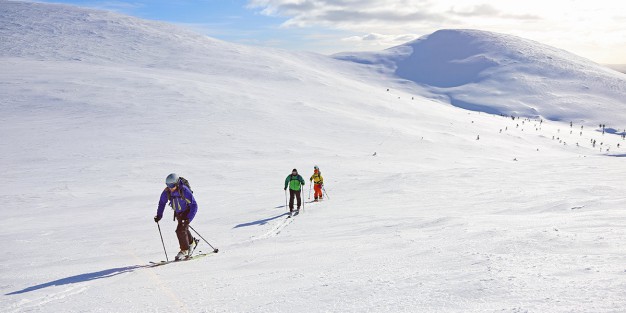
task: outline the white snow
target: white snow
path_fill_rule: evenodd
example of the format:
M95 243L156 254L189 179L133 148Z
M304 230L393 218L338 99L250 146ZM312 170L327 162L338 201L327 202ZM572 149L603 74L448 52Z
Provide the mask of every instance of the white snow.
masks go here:
M452 104L467 109L492 113L532 117L543 117L551 120L570 121L591 125L605 124L625 128L626 112L624 108L626 96L626 74L620 73L565 51L514 36L475 30L441 30L408 43L379 52L341 53L335 58L367 64L389 74L393 74L424 87L431 92L449 99Z
M1 1L0 8L0 170L5 183L0 214L0 312L582 312L622 312L626 306L625 192L624 171L625 142L617 135L601 132L594 121L622 121L623 111L615 99L623 90L624 78L562 52L559 64L578 64L538 84L545 63L529 58L527 72L519 65L491 65L489 83L442 87L410 84L381 67L360 65L320 55L242 46L207 38L176 27L115 14L62 5ZM192 226L221 251L206 258L152 268L145 265L165 258L153 217L166 175L173 171L189 179L200 207ZM285 218L283 180L295 166L307 181L314 164L320 165L330 198L321 203L305 204L304 213L289 222ZM461 109L447 104L441 93L458 99L462 91L488 109L523 111L525 97L542 100L539 114L568 122L514 119ZM579 111L581 102L559 115L553 95L599 100L596 106ZM169 211L160 224L170 259L178 250ZM483 42L495 35L501 44L518 45L519 41L484 32L450 31L450 40L468 33ZM597 82L583 89L564 83L587 81L591 75L617 86L613 93ZM465 59L468 67L492 63L493 55ZM489 102L481 92L502 94L506 107ZM552 49L533 44L533 55L554 53ZM573 113L588 123L568 125ZM515 83L497 84L504 77L516 77Z

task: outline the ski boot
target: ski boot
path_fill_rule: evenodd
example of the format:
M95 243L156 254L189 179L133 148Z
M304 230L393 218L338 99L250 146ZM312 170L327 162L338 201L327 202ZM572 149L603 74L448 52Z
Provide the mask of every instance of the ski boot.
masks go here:
M192 254L196 249L199 242L199 239L198 239L194 237L192 240L192 241L189 246L189 258Z
M176 255L175 260L176 261L177 261L185 259L189 256L189 250L182 250Z

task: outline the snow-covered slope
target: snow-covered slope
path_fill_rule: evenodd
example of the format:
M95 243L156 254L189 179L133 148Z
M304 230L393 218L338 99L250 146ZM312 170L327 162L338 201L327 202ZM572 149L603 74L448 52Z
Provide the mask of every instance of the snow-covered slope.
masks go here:
M615 128L626 127L626 75L617 72L562 50L514 36L475 30L441 30L411 42L379 52L344 53L334 56L339 59L379 66L385 72L430 88L431 92L448 97L453 105L473 110L492 113L531 117L543 117L551 120L572 121L595 125L603 123Z
M618 312L626 306L624 205L623 158L606 156L625 156L625 140L587 126L506 118L464 110L396 89L393 78L376 75L359 65L313 54L247 47L214 40L175 27L105 12L58 5L0 1L0 167L5 187L0 197L0 312L486 312ZM191 225L221 251L207 258L150 269L147 262L165 258L158 231L152 219L166 175L175 171L190 180L200 211ZM322 203L306 204L304 213L290 222L285 219L283 180L295 166L307 180L315 163L321 167L329 197ZM169 258L178 250L170 211L160 223Z

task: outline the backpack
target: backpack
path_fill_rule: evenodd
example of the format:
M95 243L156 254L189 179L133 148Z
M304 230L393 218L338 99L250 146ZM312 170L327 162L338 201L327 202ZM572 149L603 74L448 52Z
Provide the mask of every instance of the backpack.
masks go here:
M179 185L181 184L189 188L189 190L193 193L192 189L191 188L188 180L183 177L179 177Z

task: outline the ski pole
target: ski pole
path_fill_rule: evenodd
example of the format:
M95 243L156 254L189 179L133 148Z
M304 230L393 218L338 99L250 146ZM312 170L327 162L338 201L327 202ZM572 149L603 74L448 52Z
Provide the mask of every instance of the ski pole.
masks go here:
M286 210L290 209L288 207L287 193L287 191L285 188L285 204L286 202L285 207Z
M304 196L304 190L301 189L302 205L302 209L303 213L304 211L305 202L303 198Z
M329 200L329 198L328 194L323 186L322 185L322 189L324 193L325 193L328 200Z
M216 248L215 248L204 238L190 225L189 224L189 228L190 228L199 236L212 248L214 249L213 251L214 253L218 253L220 251Z
M166 257L166 261L170 262L169 261L168 256L166 251L162 235L159 223L157 221L157 224L158 228L162 243Z

